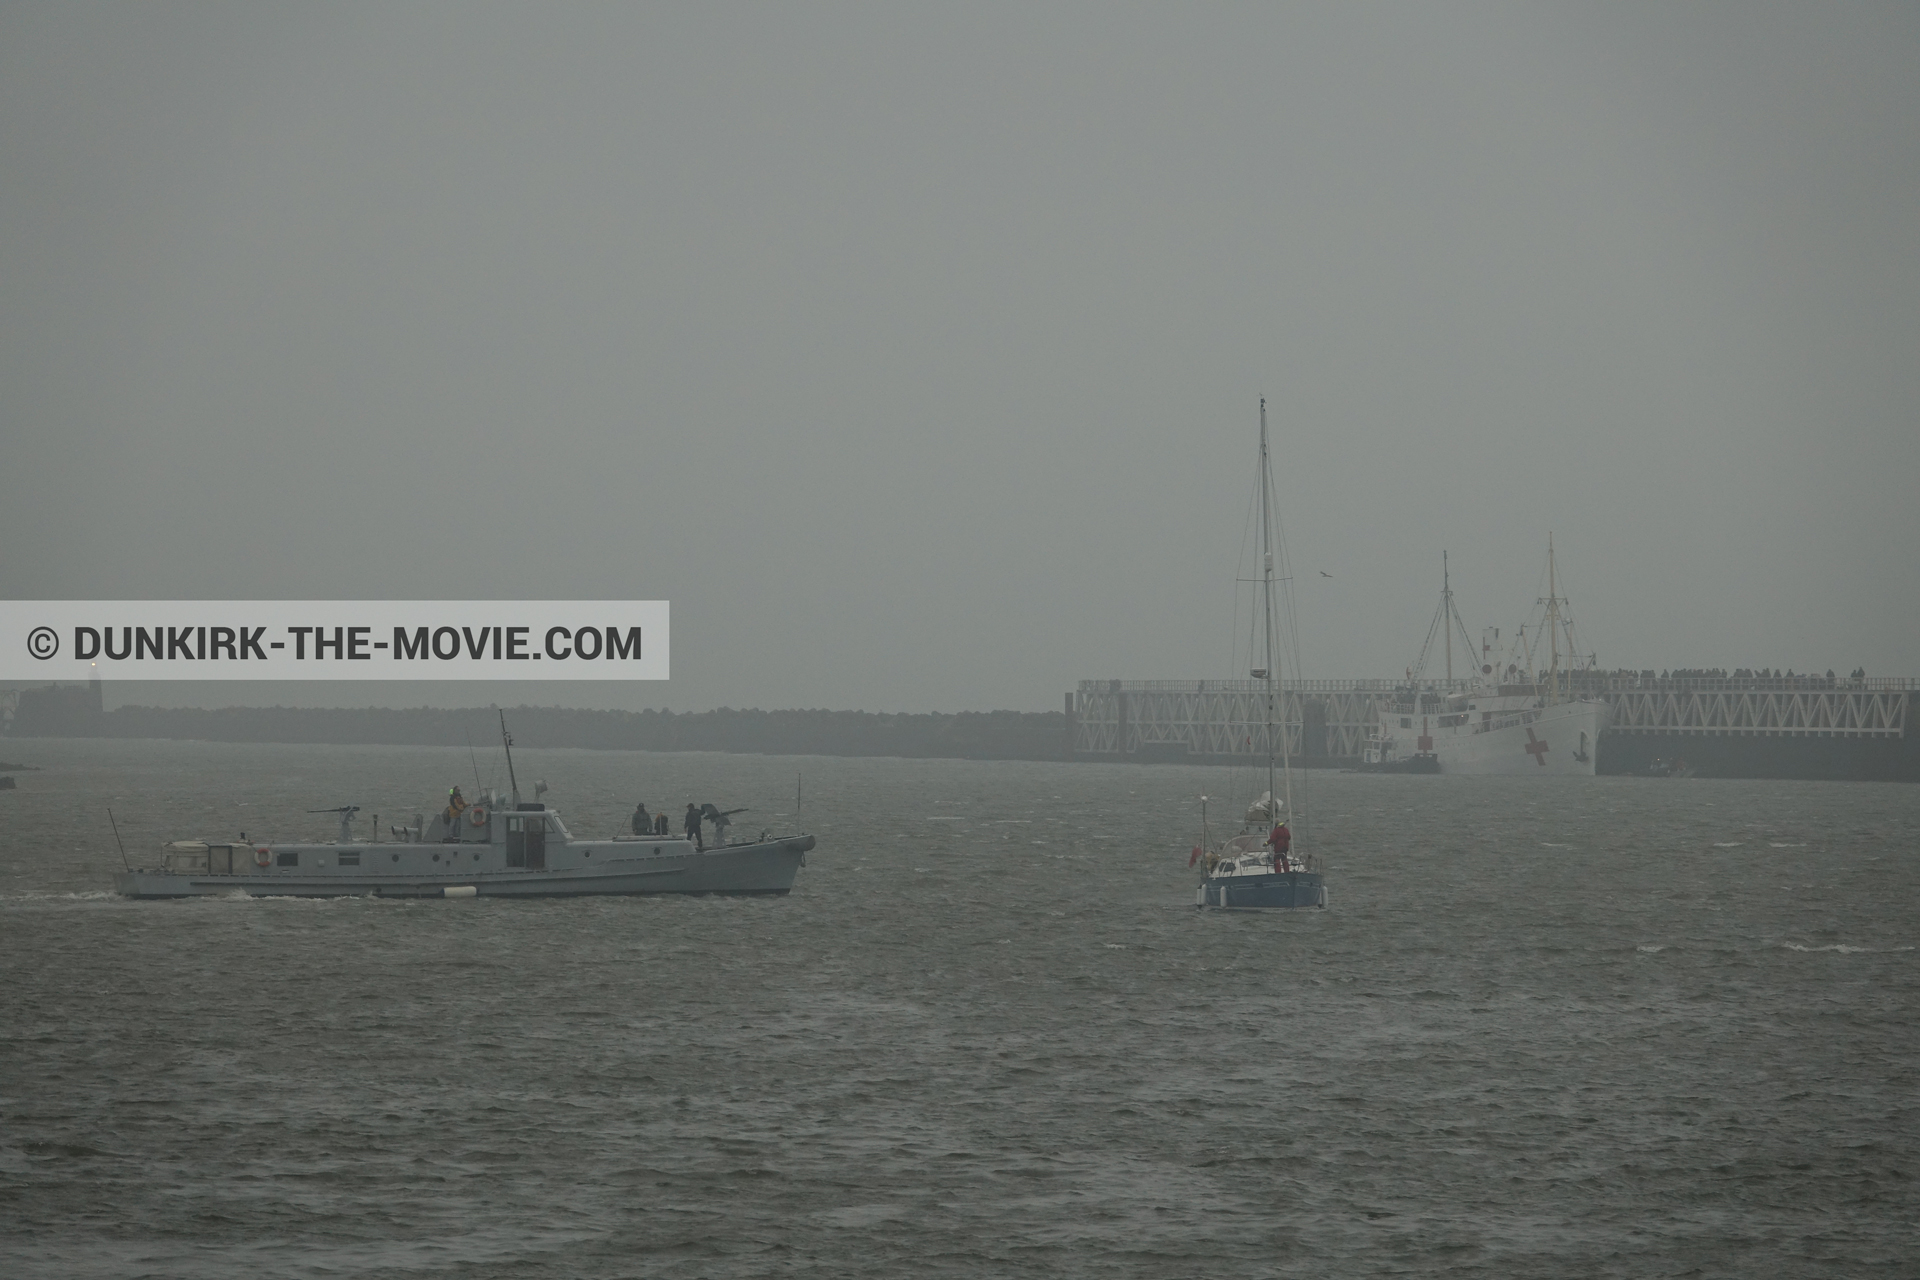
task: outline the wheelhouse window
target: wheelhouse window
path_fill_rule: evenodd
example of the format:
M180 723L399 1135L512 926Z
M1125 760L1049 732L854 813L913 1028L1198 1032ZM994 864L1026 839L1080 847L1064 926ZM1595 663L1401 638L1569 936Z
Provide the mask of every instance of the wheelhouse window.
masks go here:
M281 867L297 867L299 863L299 855L297 851L280 851L277 855L277 865Z
M339 852L337 859L337 864L343 867L352 866L356 867L361 865L361 851L357 850Z

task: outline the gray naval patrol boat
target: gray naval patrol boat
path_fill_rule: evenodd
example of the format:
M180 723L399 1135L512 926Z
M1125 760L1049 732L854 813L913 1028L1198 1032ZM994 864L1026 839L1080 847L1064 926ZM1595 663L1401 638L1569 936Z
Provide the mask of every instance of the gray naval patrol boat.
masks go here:
M446 898L688 894L707 895L787 895L815 839L804 834L727 841L722 835L702 850L691 839L649 834L588 841L574 837L545 803L521 803L516 781L508 797L483 792L479 804L395 831L398 841L354 841L351 828L356 805L328 811L340 814L338 839L323 843L225 843L191 840L164 845L160 867L125 872L115 879L118 893L141 899L245 894L249 896Z

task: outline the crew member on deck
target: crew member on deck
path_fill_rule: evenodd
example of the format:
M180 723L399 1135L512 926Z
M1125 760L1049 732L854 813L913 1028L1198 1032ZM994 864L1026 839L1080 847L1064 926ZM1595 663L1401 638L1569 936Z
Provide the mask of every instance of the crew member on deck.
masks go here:
M644 803L640 802L632 816L630 824L632 834L639 836L651 834L653 830L653 820Z
M1289 829L1283 820L1275 824L1266 843L1274 850L1274 864L1277 870L1285 869L1287 856L1290 849L1291 837Z
M711 825L715 832L717 845L727 844L726 832L730 824L731 814L742 810L719 811L712 803L701 804L701 812L707 823Z
M449 801L444 816L449 833L458 835L458 825L462 814L469 806L464 799L458 786L451 788Z
M685 833L696 845L697 850L703 851L704 847L701 831L703 816L697 805L689 803L686 809L684 824Z
M654 834L664 837L670 835L670 817L663 811L654 816Z

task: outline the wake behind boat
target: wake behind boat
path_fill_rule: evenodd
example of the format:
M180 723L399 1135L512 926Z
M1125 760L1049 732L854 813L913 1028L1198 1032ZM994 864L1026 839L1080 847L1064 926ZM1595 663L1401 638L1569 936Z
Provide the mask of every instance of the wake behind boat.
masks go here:
M517 783L507 797L484 792L476 804L446 810L431 821L395 829L401 840L358 842L351 835L355 805L340 808L337 840L308 843L177 841L164 845L160 865L116 876L116 891L135 899L230 895L320 897L539 897L670 894L787 895L815 840L811 835L768 836L730 843L720 834L712 845L659 833L587 841L572 836L557 813L541 802L520 802Z

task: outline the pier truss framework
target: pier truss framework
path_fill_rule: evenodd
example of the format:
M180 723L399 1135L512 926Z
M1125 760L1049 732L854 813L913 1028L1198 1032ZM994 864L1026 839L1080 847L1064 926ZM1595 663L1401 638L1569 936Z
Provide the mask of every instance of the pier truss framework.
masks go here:
M1920 682L1902 678L1828 679L1819 677L1663 678L1582 675L1573 684L1577 696L1604 698L1613 708L1611 732L1724 736L1814 736L1838 738L1904 738L1910 703ZM1254 680L1130 681L1082 680L1073 701L1074 754L1096 756L1265 758L1267 751L1267 686ZM1359 757L1384 705L1410 697L1408 686L1391 680L1293 681L1274 691L1272 721L1286 736L1274 749L1306 759ZM1420 685L1419 694L1436 702L1449 691L1443 681ZM1451 691L1466 692L1465 682L1456 682Z
M1910 698L1910 681L1876 680L1858 683L1886 687L1805 687L1797 680L1700 679L1658 682L1668 688L1600 690L1613 707L1610 732L1748 736L1903 737Z

